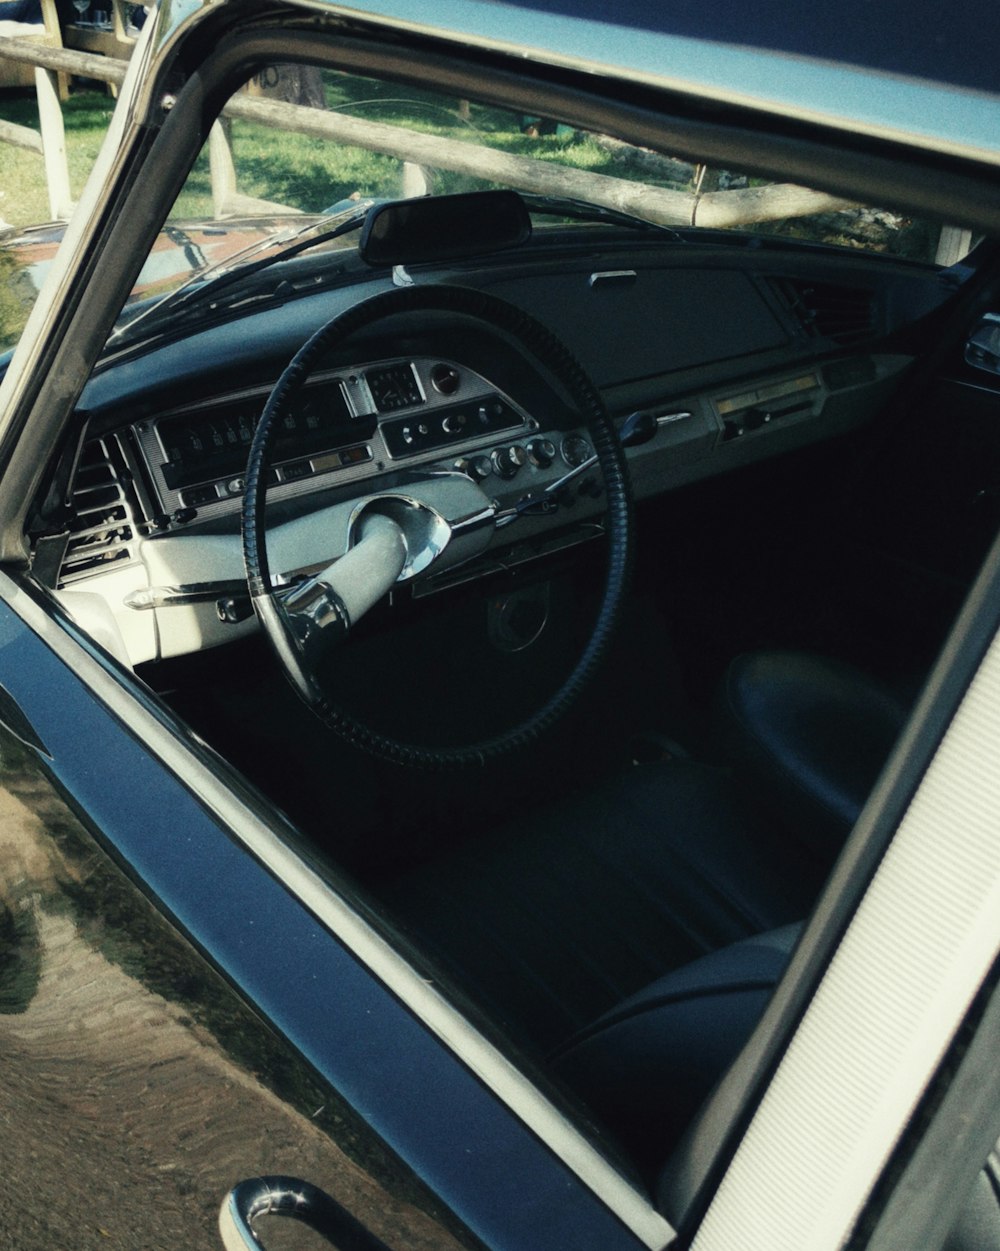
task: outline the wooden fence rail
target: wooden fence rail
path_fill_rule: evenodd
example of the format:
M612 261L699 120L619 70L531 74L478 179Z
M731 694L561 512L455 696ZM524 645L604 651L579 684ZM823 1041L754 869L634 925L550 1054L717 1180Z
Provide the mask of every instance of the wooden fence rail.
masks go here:
M330 111L239 93L225 106L224 116L397 157L410 169L443 169L549 196L578 198L664 225L730 228L855 207L840 198L785 183L700 193L661 188L435 135ZM0 38L0 57L34 65L41 132L0 122L0 140L44 154L53 219L69 217L71 205L57 75L74 75L120 86L128 63L115 57L49 46L26 38ZM215 214L221 217L257 211L273 212L281 206L243 196L237 189L227 125L215 125L210 148ZM946 229L941 247L953 251L967 241ZM411 176L410 185L420 189L424 182Z
M398 158L407 164L450 170L544 195L575 197L666 225L734 226L834 210L846 206L843 200L789 184L697 194L653 187L643 183L579 170L550 162L334 112L244 95L233 96L224 111L224 115L362 148ZM35 65L39 90L40 140L20 128L0 130L0 140L41 149L46 155L64 150L58 98L50 80L57 72L120 85L128 63L117 58L62 48L46 47L28 39L11 38L0 41L0 56ZM231 169L214 177L215 186L226 188L226 194L216 196L216 212L221 216L255 206L231 185ZM61 180L58 192L50 188L50 202L63 209L69 202ZM212 152L213 163L226 161L225 147L216 131ZM54 210L54 218L68 215Z
M29 64L51 71L62 71L72 75L118 85L124 81L128 61L104 55L66 48L50 47L25 37L6 37L0 40L0 56L9 60Z
M227 117L259 122L286 130L356 146L431 168L445 169L539 194L577 198L666 225L734 226L829 211L850 206L844 200L803 188L781 184L760 188L712 192L702 195L653 187L642 183L576 169L568 166L334 112L239 95L231 98L224 111Z
M65 142L65 135L60 97L60 75L74 75L118 85L124 80L127 63L110 57L45 45L29 38L8 37L0 40L0 57L33 66L39 117L39 131L6 122L0 123L0 141L40 153L44 161L50 213L53 220L68 220L73 209Z

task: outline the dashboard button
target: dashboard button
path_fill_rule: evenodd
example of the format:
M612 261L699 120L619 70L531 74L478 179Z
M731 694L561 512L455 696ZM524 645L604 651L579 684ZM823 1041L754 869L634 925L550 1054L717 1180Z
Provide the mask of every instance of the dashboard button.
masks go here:
M454 468L459 472L465 475L475 482L481 481L492 473L492 464L488 456L478 456L473 458L462 457L454 462Z
M446 434L460 434L466 425L467 419L465 413L459 411L451 413L444 417L442 424L442 428Z

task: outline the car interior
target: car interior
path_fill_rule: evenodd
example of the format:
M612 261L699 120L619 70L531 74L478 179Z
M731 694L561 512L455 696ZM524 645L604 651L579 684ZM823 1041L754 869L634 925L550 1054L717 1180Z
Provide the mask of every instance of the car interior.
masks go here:
M29 526L34 575L230 775L251 786L314 863L668 1211L678 1206L670 1168L696 1113L749 1034L906 720L1000 522L997 392L966 358L966 341L992 296L995 246L974 236L957 260L933 251L941 225L854 206L732 228L654 223L564 197L443 180L437 194L410 199L340 180L326 203L306 206L292 247L261 229L262 209L198 226L180 198L166 232L173 252L210 264L202 284L164 286L148 267L81 396L70 441L57 450ZM572 118L516 120L533 164L581 135ZM628 178L644 158L662 187L704 177L706 167L629 145ZM426 100L430 93L386 81L377 90ZM715 196L748 186L727 175ZM323 582L339 566L336 596Z

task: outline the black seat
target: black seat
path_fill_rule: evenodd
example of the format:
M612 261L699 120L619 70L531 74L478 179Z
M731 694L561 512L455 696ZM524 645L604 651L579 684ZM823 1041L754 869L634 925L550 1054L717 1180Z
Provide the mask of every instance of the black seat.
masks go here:
M396 913L411 924L423 946L430 946L488 1012L519 1044L541 1059L614 1006L668 972L724 946L802 918L815 898L824 870L813 855L749 811L726 769L677 761L640 766L609 782L465 846L458 852L401 876L383 892Z
M592 1113L613 1131L635 1165L652 1182L695 1114L747 1040L785 968L802 926L790 925L718 950L662 977L626 999L568 1040L550 1057L553 1070L585 1101Z
M826 874L905 721L905 704L859 671L834 660L772 651L738 658L728 670L720 705L723 733L734 763L733 769L675 759L646 764L397 879L388 893L395 909L453 971L472 999L577 1096L624 1149L671 1218L670 1168L683 1167L685 1131L752 1031L782 973ZM945 1251L1000 1251L1000 1191L987 1166Z
M735 768L676 759L640 765L595 789L586 790L400 877L386 889L387 900L480 1007L521 1047L576 1090L650 1176L750 1030L787 958L795 931L759 938L804 919L903 722L903 706L857 671L835 662L789 653L769 653L738 659L727 674L722 702L724 732Z
M907 715L906 703L874 677L840 660L792 651L761 651L738 656L727 668L717 703L717 727L723 753L747 794L781 830L807 843L828 864L840 850L900 732Z

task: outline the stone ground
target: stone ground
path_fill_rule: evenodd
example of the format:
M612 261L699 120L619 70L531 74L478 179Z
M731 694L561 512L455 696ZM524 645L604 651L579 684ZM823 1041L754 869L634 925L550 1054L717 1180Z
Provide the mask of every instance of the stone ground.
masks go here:
M234 1064L209 1033L83 940L70 911L56 909L58 883L68 872L34 812L9 791L0 791L0 899L32 911L41 955L40 976L23 1011L0 1013L0 1178L0 1243L10 1251L133 1251L220 1248L216 1213L235 1181L272 1171L308 1179L331 1193L390 1246L416 1251L459 1245L425 1213L390 1194L331 1142L328 1136ZM263 1235L271 1251L326 1244L294 1221L270 1221Z

